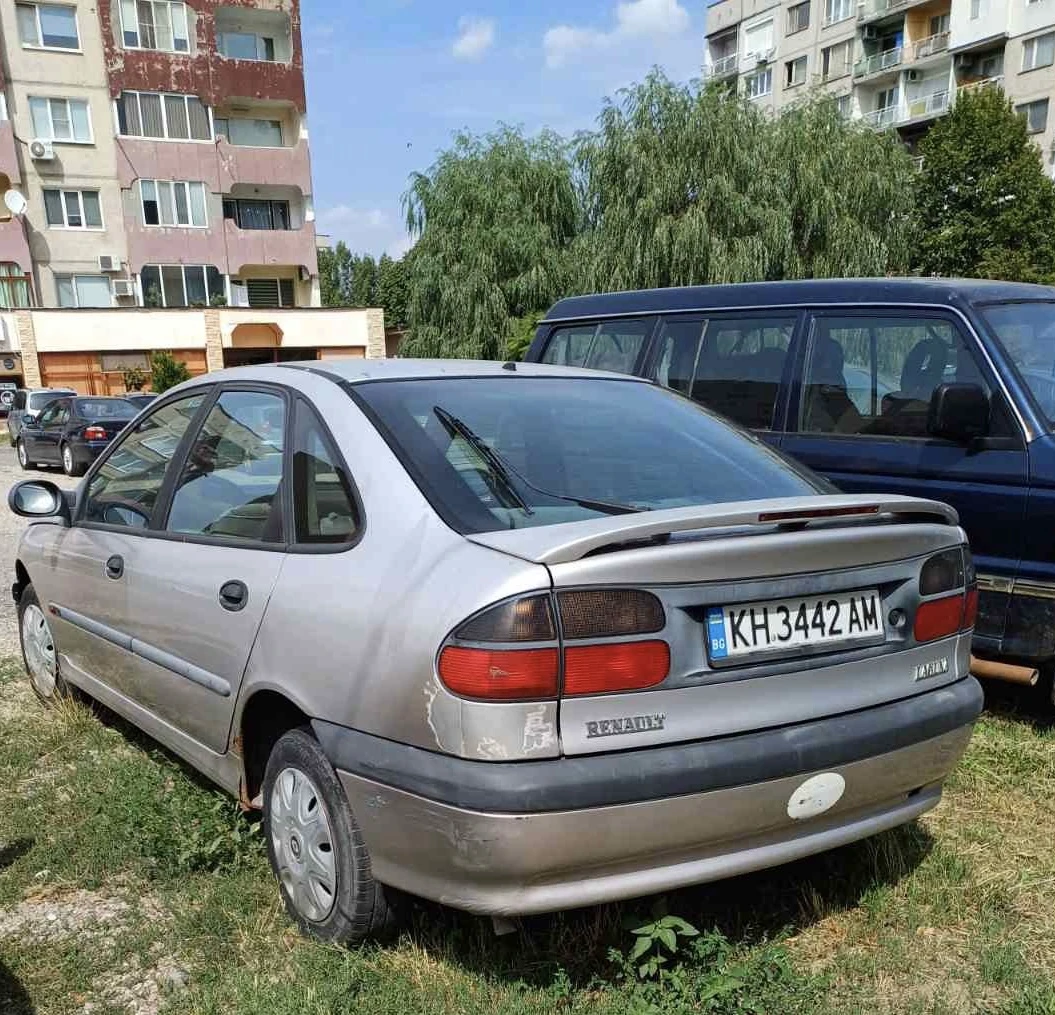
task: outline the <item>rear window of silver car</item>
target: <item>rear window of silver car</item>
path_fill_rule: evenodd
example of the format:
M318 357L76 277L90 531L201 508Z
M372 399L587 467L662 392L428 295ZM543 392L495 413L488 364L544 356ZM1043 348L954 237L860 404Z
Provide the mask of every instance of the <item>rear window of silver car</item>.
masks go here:
M827 492L832 488L823 480L780 455L757 438L686 399L658 387L634 381L602 378L486 377L375 382L356 386L355 397L366 409L439 514L457 530L466 533L558 524L615 514Z

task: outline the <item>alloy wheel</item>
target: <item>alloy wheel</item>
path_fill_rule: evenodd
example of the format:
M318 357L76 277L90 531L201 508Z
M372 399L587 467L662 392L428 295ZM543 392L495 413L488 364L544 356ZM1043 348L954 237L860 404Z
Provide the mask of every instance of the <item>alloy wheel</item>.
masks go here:
M66 474L72 477L74 470L74 463L71 448L67 445L63 447L62 456L63 467Z

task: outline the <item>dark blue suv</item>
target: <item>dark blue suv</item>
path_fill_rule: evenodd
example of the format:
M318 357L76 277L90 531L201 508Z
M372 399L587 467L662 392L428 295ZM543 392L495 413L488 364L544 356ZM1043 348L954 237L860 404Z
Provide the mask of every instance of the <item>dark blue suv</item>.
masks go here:
M974 649L980 657L1037 666L1055 661L1055 288L996 282L920 279L876 279L779 282L667 289L575 297L559 301L541 322L527 359L617 371L647 376L722 413L823 474L845 491L903 493L942 500L956 507L975 553L982 598Z

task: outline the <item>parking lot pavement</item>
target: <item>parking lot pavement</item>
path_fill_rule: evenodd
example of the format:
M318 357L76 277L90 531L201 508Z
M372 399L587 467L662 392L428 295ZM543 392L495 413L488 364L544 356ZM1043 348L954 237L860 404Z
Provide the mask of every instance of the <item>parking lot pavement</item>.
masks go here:
M43 468L26 472L20 468L14 450L7 445L6 431L0 441L0 658L20 652L19 645L16 611L8 591L14 579L14 564L19 538L27 522L10 511L7 504L8 490L17 482L26 478L37 477L50 480L63 487L73 488L79 481L65 476L60 469Z

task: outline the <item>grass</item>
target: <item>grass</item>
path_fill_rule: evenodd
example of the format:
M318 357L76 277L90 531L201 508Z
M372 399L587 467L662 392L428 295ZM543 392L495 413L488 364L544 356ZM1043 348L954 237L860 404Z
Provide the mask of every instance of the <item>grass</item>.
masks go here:
M475 1013L763 1013L1055 1015L1055 731L1040 718L1001 710L986 714L940 808L916 824L805 862L667 896L666 907L701 932L676 941L661 980L642 981L628 955L655 899L527 920L513 936L495 938L489 923L416 900L400 899L401 927L393 940L354 951L318 945L297 936L281 908L257 830L223 797L135 731L77 701L46 711L33 700L17 661L0 662L0 1010L6 1015L139 1012L172 1015ZM12 914L29 914L30 926L4 935Z

